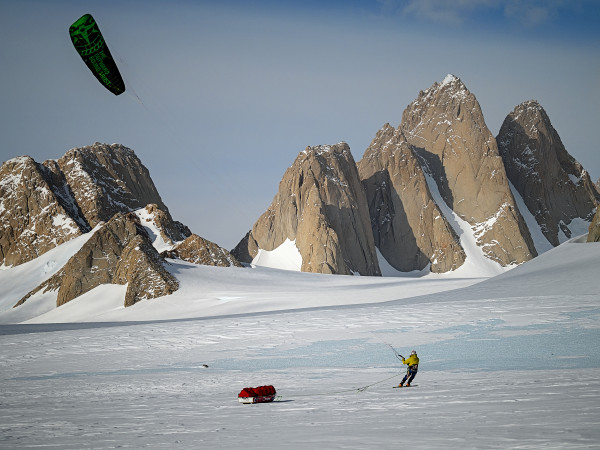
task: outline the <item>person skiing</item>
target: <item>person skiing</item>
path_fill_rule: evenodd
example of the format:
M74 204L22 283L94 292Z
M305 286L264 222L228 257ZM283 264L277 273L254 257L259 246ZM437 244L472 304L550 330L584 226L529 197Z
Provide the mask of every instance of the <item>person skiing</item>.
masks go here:
M415 377L417 373L418 369L419 359L415 350L414 349L406 360L403 356L402 359L402 363L407 365L407 372L406 374L398 386L398 387L402 387L406 381L406 386L410 387L411 383Z

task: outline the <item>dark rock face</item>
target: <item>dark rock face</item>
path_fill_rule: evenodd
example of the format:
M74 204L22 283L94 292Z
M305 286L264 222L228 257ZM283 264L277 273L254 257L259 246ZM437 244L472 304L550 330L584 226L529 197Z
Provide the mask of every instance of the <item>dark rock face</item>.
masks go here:
M366 191L373 234L376 246L387 261L397 270L406 272L416 270L421 270L430 265L431 271L437 273L455 270L463 264L466 256L456 235L432 197L428 187L425 175L417 158L401 131L386 124L378 133L358 164L359 174Z
M458 78L449 75L443 81L422 92L404 111L400 128L415 153L425 161L437 184L445 203L464 220L471 225L478 244L483 250L486 256L504 266L524 262L537 255L531 236L512 195L502 160L499 155L496 141L486 126L480 106L475 97Z
M544 235L553 246L560 244L559 235L560 231L569 239L573 234L569 226L573 219L578 218L590 221L600 197L588 174L578 162L568 153L545 111L537 101L527 101L517 106L506 118L497 137L500 152L509 178L522 197L530 212L534 215Z

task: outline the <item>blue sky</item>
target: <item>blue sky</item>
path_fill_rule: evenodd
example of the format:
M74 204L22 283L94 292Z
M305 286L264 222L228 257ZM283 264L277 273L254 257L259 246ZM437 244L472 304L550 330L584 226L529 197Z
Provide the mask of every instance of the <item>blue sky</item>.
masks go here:
M451 73L460 77L480 102L489 129L496 135L506 115L524 100L537 99L544 107L569 152L590 172L594 181L600 177L600 156L595 132L600 116L600 2L580 0L475 0L269 1L173 1L0 0L0 29L2 70L0 74L0 162L26 153L39 161L58 158L71 148L99 142L120 143L133 149L148 168L174 218L187 224L197 234L232 249L269 205L285 170L306 146L347 141L357 162L383 123L399 124L404 108L422 91ZM117 98L101 87L75 53L68 36L68 25L85 13L94 14L125 79L128 92Z

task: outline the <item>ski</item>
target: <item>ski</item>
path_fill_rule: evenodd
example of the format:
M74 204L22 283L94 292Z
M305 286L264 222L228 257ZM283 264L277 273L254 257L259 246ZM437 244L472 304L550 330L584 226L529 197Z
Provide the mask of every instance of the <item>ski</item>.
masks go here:
M393 386L393 388L406 388L415 387L419 385L411 385L409 386Z

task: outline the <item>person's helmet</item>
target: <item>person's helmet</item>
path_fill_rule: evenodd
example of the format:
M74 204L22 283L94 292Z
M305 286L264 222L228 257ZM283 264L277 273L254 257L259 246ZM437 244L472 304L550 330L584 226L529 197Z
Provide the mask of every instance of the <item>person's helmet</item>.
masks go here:
M411 353L411 355L417 355L417 352L414 350L412 350Z

